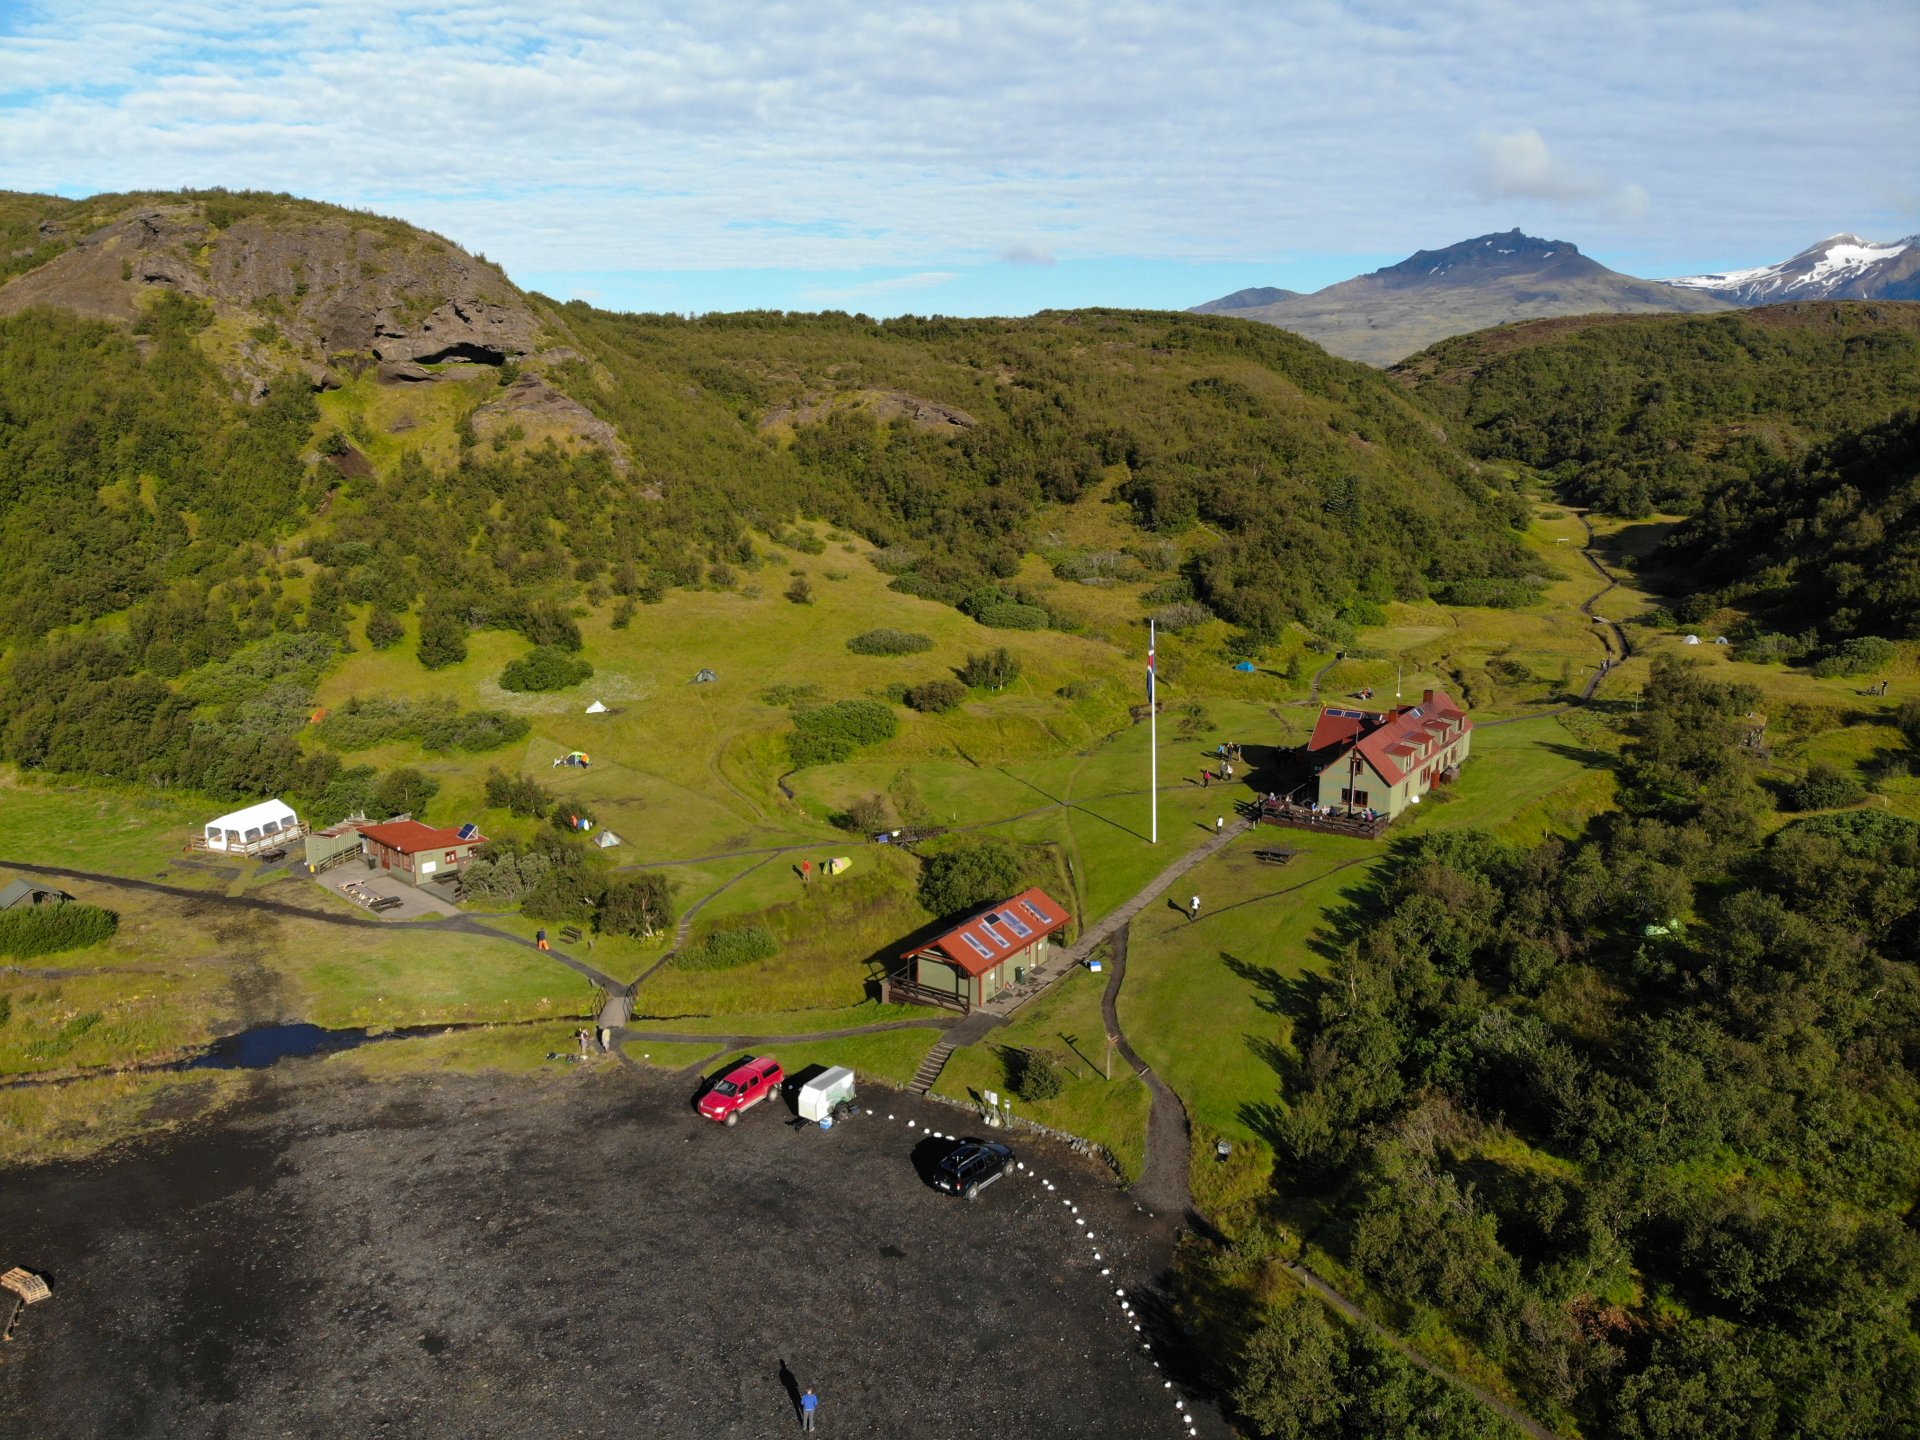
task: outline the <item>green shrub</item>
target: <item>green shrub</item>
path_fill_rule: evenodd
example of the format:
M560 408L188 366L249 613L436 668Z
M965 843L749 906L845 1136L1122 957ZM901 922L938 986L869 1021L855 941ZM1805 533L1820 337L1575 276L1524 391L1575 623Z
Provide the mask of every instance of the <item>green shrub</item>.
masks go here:
M1867 809L1840 814L1815 816L1792 824L1782 829L1777 837L1792 834L1810 834L1834 840L1848 854L1863 858L1880 856L1899 847L1920 843L1920 823L1876 809Z
M404 636L404 627L395 615L383 607L377 606L369 614L365 627L365 636L370 647L378 651L388 650Z
M718 970L764 961L778 953L779 943L771 931L759 924L715 931L700 945L681 952L674 962L683 968L697 970Z
M417 646L418 659L423 667L432 670L446 668L464 661L467 657L466 626L464 620L447 607L430 603L422 614Z
M1541 597L1542 585L1530 577L1482 577L1449 581L1436 586L1433 597L1443 604L1497 608L1521 608L1535 603Z
M914 710L929 713L945 713L958 707L966 698L968 692L965 686L952 679L937 679L907 688L904 697L905 703Z
M997 840L987 840L936 853L926 859L918 888L920 903L933 915L944 918L1004 900L1019 890L1020 866L1014 849Z
M870 794L852 801L847 811L834 815L833 822L837 827L857 834L872 835L888 828L889 818L885 800L879 794Z
M809 605L815 603L810 582L803 574L795 578L785 592L785 597L792 603Z
M515 816L545 818L556 798L552 791L529 777L509 775L496 769L489 771L485 784L485 798L489 807L507 809Z
M116 912L92 904L69 902L20 907L0 913L0 955L23 958L88 947L105 941L116 932L119 918Z
M416 819L422 818L427 805L440 786L438 781L411 767L397 767L381 779L374 791L375 808L385 815L411 814Z
M924 652L933 648L933 640L926 635L889 628L879 628L856 635L847 641L847 648L854 653L865 655L904 655Z
M561 648L553 646L538 646L528 654L510 663L502 672L500 683L504 689L516 692L551 692L576 685L593 676L594 668L589 662L574 658Z
M1194 628L1215 618L1212 611L1205 605L1193 602L1181 602L1163 606L1152 612L1152 617L1159 629L1177 633Z
M1021 661L1004 647L998 647L993 650L980 654L969 654L960 671L960 680L969 687L1000 690L1018 678L1022 671Z
M843 700L825 706L796 710L793 714L795 729L788 737L789 752L795 766L837 762L849 758L857 748L890 740L898 731L898 719L890 706L877 700Z
M674 919L671 901L671 887L666 877L659 872L647 871L609 884L601 896L596 915L596 925L601 933L614 933L635 936L651 936L669 928Z
M1002 602L983 607L977 617L979 624L993 628L1024 630L1039 630L1047 628L1051 621L1050 613L1041 607L1013 602Z
M351 752L398 739L415 740L431 753L458 748L475 753L525 738L531 727L525 718L491 710L461 711L452 699L431 699L417 702L379 697L364 700L356 695L314 727L315 736L338 751Z
M1838 808L1858 803L1865 795L1864 787L1850 775L1830 763L1818 762L1811 766L1804 776L1789 786L1786 793L1789 809L1797 811Z
M1018 1096L1028 1102L1052 1100L1059 1097L1065 1089L1065 1076L1055 1056L1044 1050L1029 1049L1016 1052L1013 1068L1015 1072L1010 1083Z
M1884 668L1896 658L1898 652L1892 643L1879 637L1865 636L1846 640L1813 666L1813 675L1824 678L1872 673Z

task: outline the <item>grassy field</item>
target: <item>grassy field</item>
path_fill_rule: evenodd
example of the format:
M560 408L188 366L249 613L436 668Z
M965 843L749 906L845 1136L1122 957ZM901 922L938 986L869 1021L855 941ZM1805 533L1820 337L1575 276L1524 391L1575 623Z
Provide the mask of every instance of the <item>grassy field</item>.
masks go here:
M190 899L98 885L80 887L84 898L120 912L120 930L110 941L87 949L42 957L0 977L6 1019L0 1023L0 1075L112 1066L172 1055L251 1026L298 1020L330 1028L574 1017L585 1014L592 995L585 981L529 948L459 933L404 926L347 926L230 906L216 897Z
M1144 1162L1150 1093L1121 1057L1112 1058L1112 1079L1107 1078L1108 1057L1100 1005L1107 978L1081 968L1020 1010L1009 1024L993 1031L987 1044L964 1047L952 1055L933 1092L977 1104L989 1090L1012 1102L1015 1114L1097 1142L1113 1154L1127 1180L1136 1179ZM1028 1101L1013 1095L1008 1070L1009 1051L1044 1050L1058 1061L1067 1081L1061 1095L1050 1100Z
M1098 493L1049 515L1028 578L1088 625L1084 634L990 631L954 610L893 592L863 543L835 539L821 556L773 553L733 591L675 591L615 631L608 606L578 612L594 678L559 695L512 695L496 682L527 642L504 632L477 632L462 666L427 673L408 638L389 652L355 649L322 680L316 703L338 709L355 696L443 697L525 715L532 734L492 754L436 753L402 741L347 755L348 763L414 764L441 782L426 818L522 836L534 825L483 804L490 768L530 774L625 839L602 857L618 867L664 866L693 951L718 929L762 924L780 945L772 959L720 971L674 961L654 972L638 996L637 1023L681 1032L800 1034L925 1013L883 1011L868 1000L870 979L934 921L915 896L919 859L832 823L857 799L880 796L890 823L1008 840L1084 925L1115 907L1275 780L1270 761L1310 732L1309 678L1328 661L1293 631L1241 675L1223 625L1161 637L1159 844L1149 844L1149 731L1127 712L1141 698L1139 596L1153 580L1087 587L1052 577L1052 559L1110 547L1119 531ZM510 911L485 917L506 939L395 925L374 929L226 908L217 897L256 893L345 916L312 886L262 879L257 865L186 856L185 833L224 807L197 797L0 776L0 858L66 866L208 891L203 902L69 883L126 916L112 943L1 977L0 1073L90 1067L173 1053L245 1025L296 1019L330 1026L553 1019L561 1030L590 1003L586 983L524 945L538 926ZM1889 696L1864 695L1871 679L1817 680L1804 670L1749 665L1641 622L1657 598L1641 578L1667 523L1595 524L1621 583L1596 609L1628 624L1638 654L1609 674L1592 711L1488 727L1558 705L1603 653L1597 626L1577 608L1602 582L1576 551L1585 534L1572 512L1544 505L1527 537L1546 583L1539 604L1517 611L1395 602L1323 676L1323 702L1371 686L1378 704L1434 684L1476 687L1474 753L1457 783L1396 825L1396 835L1480 825L1522 841L1576 830L1611 800L1618 719L1658 653L1680 653L1762 692L1769 781L1780 787L1822 760L1878 782L1868 803L1920 818L1920 780L1884 772L1901 742L1886 718L1920 679L1910 655L1892 670ZM1334 837L1270 832L1302 853L1284 871L1254 863L1245 844L1203 865L1181 889L1205 897L1199 924L1160 908L1136 920L1123 1017L1141 1053L1185 1096L1197 1125L1258 1148L1260 1109L1282 1097L1292 1012L1329 952L1329 918L1362 897L1378 848ZM863 696L953 673L969 653L1000 644L1022 660L1021 677L942 716L897 709L899 735L848 760L788 773L789 705ZM1137 1167L1145 1118L1144 1090L1080 1076L1036 1117L1091 1136ZM353 1064L521 1064L541 1043L507 1030L368 1051ZM1100 1036L1096 982L1077 976L994 1040L1062 1049L1061 1034ZM799 1047L892 1079L908 1077L935 1033L918 1029ZM589 935L579 957L622 981L656 967L672 943ZM846 640L880 624L927 634L933 648L904 658L853 655ZM955 1056L943 1090L1005 1089L1001 1056L989 1046ZM1221 740L1243 744L1249 764L1232 785L1201 787L1200 772ZM839 855L854 862L846 874L801 885L796 865ZM690 1065L708 1053L699 1041L658 1046L653 1064ZM816 603L796 606L781 595L794 571L809 578ZM594 757L590 770L557 770L551 761L577 747Z

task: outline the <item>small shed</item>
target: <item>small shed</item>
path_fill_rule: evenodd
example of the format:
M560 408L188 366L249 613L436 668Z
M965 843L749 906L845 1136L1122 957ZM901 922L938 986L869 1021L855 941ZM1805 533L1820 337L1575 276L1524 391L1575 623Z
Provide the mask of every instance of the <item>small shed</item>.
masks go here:
M1037 886L981 913L903 956L904 968L888 979L890 1000L940 1004L965 1010L991 999L1002 990L1021 981L1047 958L1049 939L1067 927L1071 916Z
M230 854L254 854L284 845L305 833L293 809L278 799L270 799L208 821L201 832L190 843L190 848Z
M845 1066L835 1066L806 1081L798 1090L796 1098L796 1113L800 1119L817 1122L829 1116L836 1105L853 1099L855 1094L855 1073Z
M310 874L317 874L360 853L362 849L361 828L367 821L350 819L328 829L307 834L305 845L305 862Z
M75 897L64 891L19 878L0 889L0 911L46 905L59 905L72 901Z

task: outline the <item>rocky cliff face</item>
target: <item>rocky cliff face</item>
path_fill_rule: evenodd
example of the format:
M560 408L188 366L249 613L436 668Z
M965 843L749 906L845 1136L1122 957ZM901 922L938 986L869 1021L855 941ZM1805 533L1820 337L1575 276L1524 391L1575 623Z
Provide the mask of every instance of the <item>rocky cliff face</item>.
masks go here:
M0 286L0 315L47 305L118 323L133 324L156 289L204 299L226 323L211 348L243 393L256 400L291 367L321 389L375 366L382 382L434 383L479 365L499 367L513 361L527 372L475 417L499 428L517 423L548 438L603 446L624 469L627 455L612 427L554 388L542 375L549 364L576 357L559 317L539 312L496 268L440 238L397 222L305 202L180 196L103 202L76 219L71 212L43 222L33 236L39 243L65 245L54 257ZM453 373L431 369L456 362Z

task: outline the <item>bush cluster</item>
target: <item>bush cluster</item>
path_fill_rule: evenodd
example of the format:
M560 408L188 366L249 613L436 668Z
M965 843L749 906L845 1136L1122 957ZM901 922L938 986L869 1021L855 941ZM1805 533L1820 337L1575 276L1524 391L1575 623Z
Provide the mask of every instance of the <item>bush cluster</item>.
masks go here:
M932 915L944 918L1006 899L1019 889L1020 865L1016 852L1002 841L986 840L943 851L927 857L917 891L921 903Z
M795 766L838 762L849 758L857 748L890 740L898 731L898 719L890 706L877 700L843 700L827 705L794 710L794 731L788 735L788 751Z
M675 965L692 970L714 970L732 968L769 959L779 951L779 944L772 932L762 925L750 925L716 931L707 937L702 944L682 951L676 958Z
M978 654L969 653L960 671L960 680L969 687L999 690L1016 680L1022 672L1022 662L1005 647L997 647L993 650Z
M906 688L903 701L914 710L927 713L945 713L958 707L967 698L967 688L957 681L950 679L937 679Z
M538 646L526 655L508 664L502 672L500 683L504 689L516 692L548 692L567 688L591 678L595 669L589 662L575 658L558 646Z
M933 640L926 635L889 628L877 628L852 637L847 642L848 649L856 654L880 656L904 655L924 652L933 648Z
M432 753L456 748L477 753L522 739L529 733L530 723L524 718L493 710L462 711L452 699L431 699L415 702L378 696L366 699L355 696L313 728L315 736L338 751L353 752L394 740L413 740Z
M0 912L0 955L23 958L88 947L106 940L117 931L119 916L112 910L85 903L71 902L22 907Z
M514 816L542 818L547 815L556 798L553 791L529 777L507 774L496 769L489 771L485 784L485 796L488 807L508 809Z
M1047 628L1051 621L1050 613L1042 607L1014 602L1000 602L982 608L976 618L980 624L993 628L1021 630L1039 630Z

